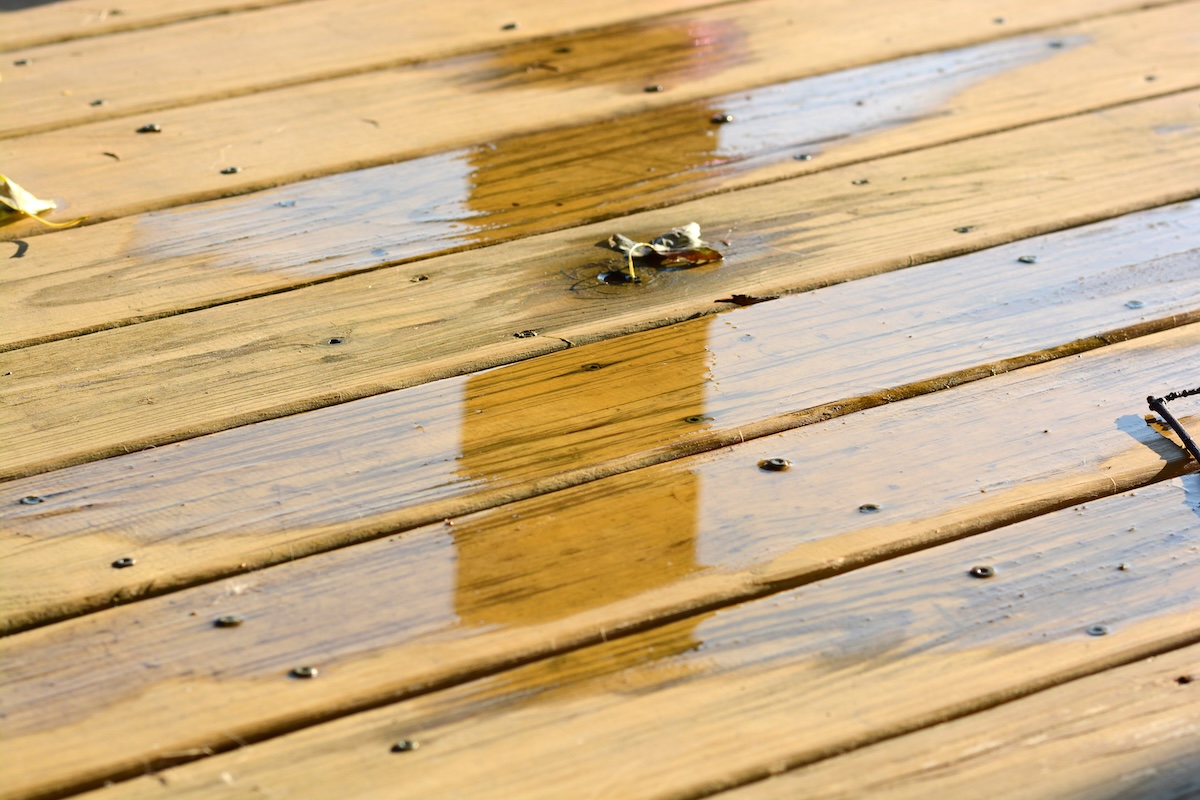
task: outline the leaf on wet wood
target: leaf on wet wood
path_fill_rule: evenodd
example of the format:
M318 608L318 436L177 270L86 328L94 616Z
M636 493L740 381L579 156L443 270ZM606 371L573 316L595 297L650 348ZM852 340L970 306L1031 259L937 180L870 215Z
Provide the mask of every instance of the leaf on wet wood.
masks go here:
M633 258L640 258L655 267L686 268L716 262L723 258L721 253L707 245L700 239L700 227L695 221L683 226L674 228L649 242L638 242L619 233L612 234L608 242L609 246L627 255L630 278L637 280L633 265Z
M83 221L87 217L82 217L66 222L52 222L37 216L46 211L56 209L58 205L52 200L45 200L38 198L4 175L0 175L0 204L8 209L0 208L0 215L6 216L14 214L26 216L36 220L41 223L53 227L69 227Z

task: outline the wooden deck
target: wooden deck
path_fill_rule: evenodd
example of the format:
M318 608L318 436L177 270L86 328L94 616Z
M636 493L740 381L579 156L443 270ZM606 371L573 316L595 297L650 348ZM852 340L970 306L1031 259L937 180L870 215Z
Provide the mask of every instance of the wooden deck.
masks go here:
M12 214L0 230L0 612L0 798L657 798L1200 797L1200 467L1145 399L1200 387L1200 0L838 0L638 1L152 0L0 0L0 173L59 208L40 215L64 229ZM694 220L724 260L684 269L637 263L640 283L607 282L627 265L605 242L616 231L642 241ZM1200 396L1169 402L1184 428L1200 434Z

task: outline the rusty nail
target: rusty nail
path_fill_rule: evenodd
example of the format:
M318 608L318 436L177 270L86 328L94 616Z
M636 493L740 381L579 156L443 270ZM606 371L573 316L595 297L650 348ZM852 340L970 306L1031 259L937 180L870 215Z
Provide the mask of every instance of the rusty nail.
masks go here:
M416 751L420 746L419 742L409 739L402 739L393 744L391 748L391 752L395 753L406 752Z
M150 133L160 133L162 130L161 126L155 123L148 123L137 129L136 132L141 134Z
M31 496L22 497L18 502L23 505L35 505L44 502L44 498L37 496Z
M983 579L994 577L995 571L993 567L985 565L973 566L969 571L969 574L973 577Z
M132 557L122 557L112 562L111 567L118 569L122 569L134 566L136 562L136 559Z
M213 623L215 627L222 628L226 628L237 627L243 624L244 620L242 617L234 615L225 615L215 619Z
M309 679L317 677L318 673L318 668L311 666L305 665L293 668L289 674L293 677L305 679Z
M775 457L777 458L771 458L758 462L758 467L763 470L768 471L784 471L790 468L791 462L785 458Z

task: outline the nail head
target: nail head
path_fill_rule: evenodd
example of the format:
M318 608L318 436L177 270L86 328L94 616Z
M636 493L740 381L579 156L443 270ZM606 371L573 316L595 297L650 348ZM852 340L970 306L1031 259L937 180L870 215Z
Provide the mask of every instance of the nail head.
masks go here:
M244 620L243 618L235 615L225 615L215 619L213 623L215 627L222 628L226 628L237 627L243 624Z
M986 565L978 565L973 567L969 570L969 574L973 577L981 579L985 579L994 577L995 571L993 567Z
M1098 624L1087 627L1086 633L1091 636L1102 636L1107 635L1110 631L1109 626L1102 624Z
M788 459L777 457L763 460L757 463L759 468L765 471L784 471L789 469L792 464Z
M162 130L161 126L155 123L148 123L137 129L136 132L140 134L153 133L160 133Z
M291 676L296 678L309 679L317 677L319 672L317 668L312 666L305 665L293 668L290 672Z
M112 562L111 566L116 569L122 569L131 567L136 564L136 559L132 557L122 557Z
M392 753L410 752L419 749L420 745L417 741L409 739L403 739L394 743L391 748Z

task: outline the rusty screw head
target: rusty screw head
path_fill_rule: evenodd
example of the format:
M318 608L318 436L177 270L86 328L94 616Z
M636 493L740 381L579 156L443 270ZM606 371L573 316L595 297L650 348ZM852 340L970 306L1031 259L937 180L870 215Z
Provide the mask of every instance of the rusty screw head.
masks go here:
M969 571L969 575L976 578L985 579L994 577L995 571L993 567L984 565L973 566Z
M122 569L131 567L136 564L136 559L132 557L122 557L112 562L111 566L116 569Z
M220 628L228 628L237 627L243 624L244 620L242 617L234 615L225 615L215 619L213 623L214 626Z
M292 677L304 679L311 679L317 677L319 671L316 667L305 665L293 668L289 673Z
M777 458L771 458L758 462L758 467L763 470L768 471L783 471L788 470L791 466L791 462L785 458L775 457Z

